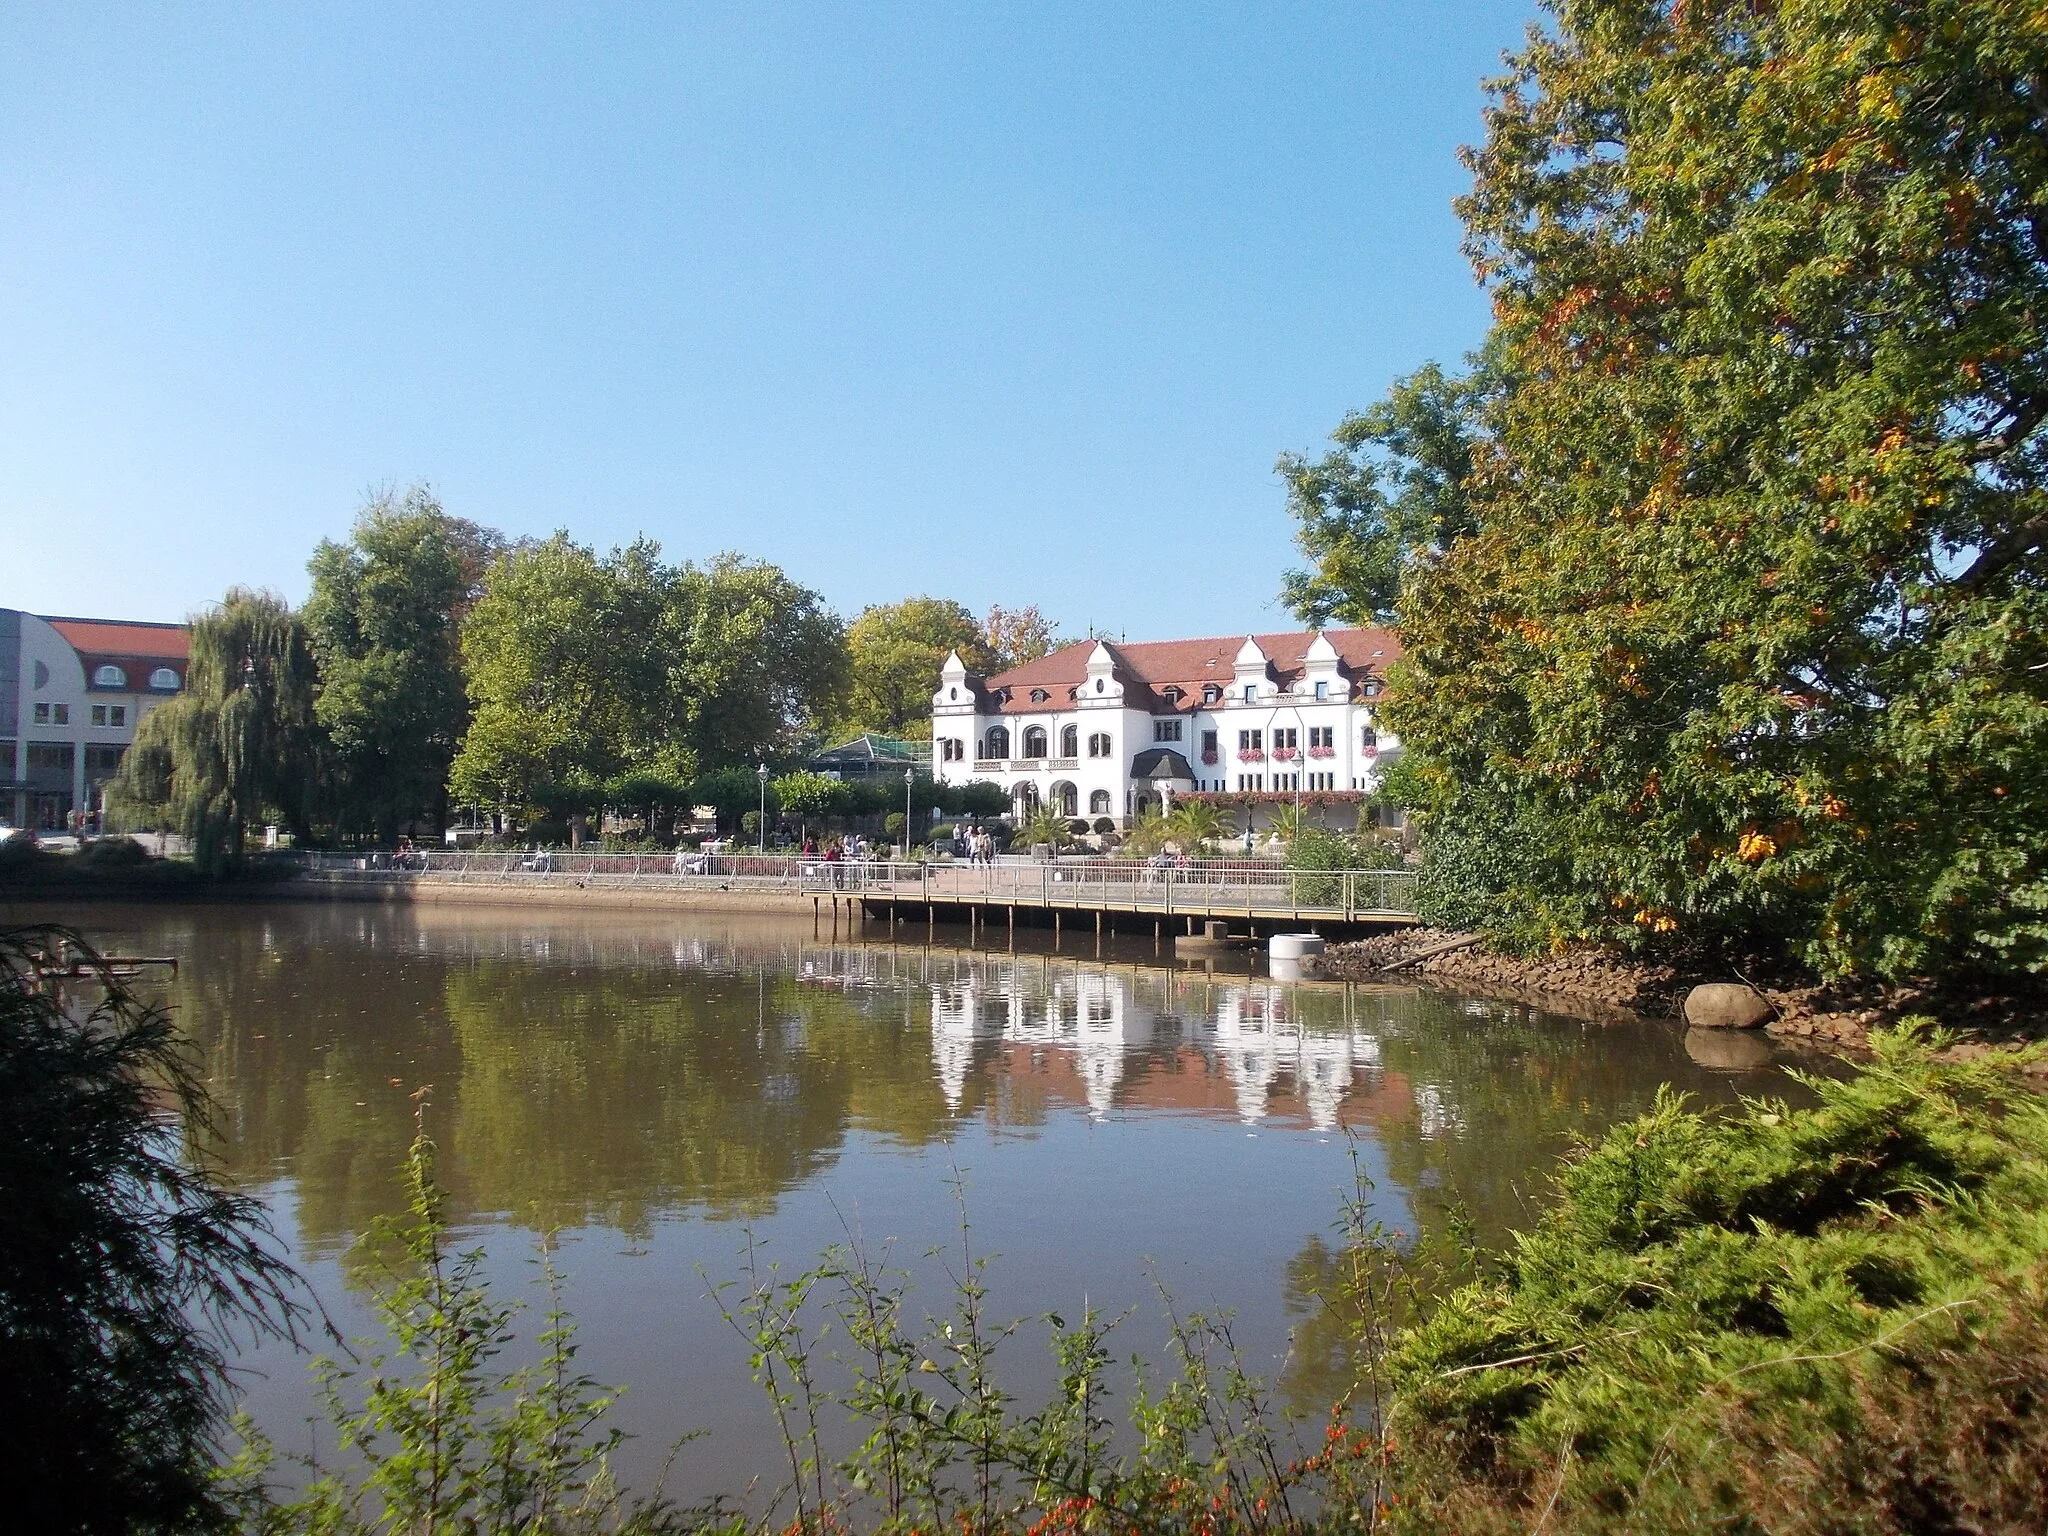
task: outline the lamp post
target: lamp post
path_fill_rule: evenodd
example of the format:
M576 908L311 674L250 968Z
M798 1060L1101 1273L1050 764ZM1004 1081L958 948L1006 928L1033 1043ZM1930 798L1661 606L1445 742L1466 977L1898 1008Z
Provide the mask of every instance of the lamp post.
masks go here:
M906 769L904 775L906 791L906 805L904 823L903 857L906 863L909 858L911 820L911 796L914 777L914 769Z
M764 761L757 764L757 775L760 793L760 806L757 819L757 854L765 854L765 791L768 772Z

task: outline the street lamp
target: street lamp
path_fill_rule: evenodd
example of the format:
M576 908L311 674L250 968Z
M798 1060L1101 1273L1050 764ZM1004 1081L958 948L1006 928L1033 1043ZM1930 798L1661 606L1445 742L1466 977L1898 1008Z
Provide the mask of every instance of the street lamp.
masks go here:
M911 795L915 769L906 769L904 776L906 791L906 806L904 824L903 857L907 863L909 856L911 819Z
M757 821L757 854L765 854L765 794L768 771L764 761L757 764L757 775L760 791L760 805Z

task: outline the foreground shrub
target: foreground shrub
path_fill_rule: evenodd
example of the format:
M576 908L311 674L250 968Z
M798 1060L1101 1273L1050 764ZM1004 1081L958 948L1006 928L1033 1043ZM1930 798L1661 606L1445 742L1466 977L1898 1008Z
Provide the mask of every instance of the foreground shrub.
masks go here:
M1931 1043L1904 1032L1877 1037L1877 1062L1844 1080L1808 1079L1820 1103L1808 1111L1759 1102L1732 1119L1703 1118L1668 1093L1650 1114L1613 1130L1563 1171L1555 1207L1505 1255L1499 1274L1456 1291L1393 1352L1393 1421L1415 1528L1521 1529L1540 1514L1551 1529L1924 1530L2041 1529L2040 1453L2048 1449L2041 1282L2048 1271L2048 1108L2006 1058L1937 1062Z
M193 1149L208 1120L208 1099L164 1011L133 998L66 930L45 927L0 931L0 1424L0 1462L11 1529L44 1532L154 1532L206 1527L226 1518L212 1482L213 1452L226 1415L224 1350L237 1326L289 1330L297 1317L291 1272L273 1250L262 1207L221 1187ZM39 963L81 967L84 1001L71 1008L36 975Z

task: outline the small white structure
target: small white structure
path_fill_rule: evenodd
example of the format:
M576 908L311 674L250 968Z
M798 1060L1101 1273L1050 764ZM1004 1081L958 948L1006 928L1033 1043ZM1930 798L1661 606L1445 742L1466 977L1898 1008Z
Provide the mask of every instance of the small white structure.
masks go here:
M1084 641L986 679L970 674L956 652L947 658L932 702L933 768L946 783L989 782L1002 786L1020 817L1050 803L1072 818L1121 824L1180 795L1200 793L1362 799L1377 787L1381 768L1399 744L1375 724L1375 702L1401 646L1391 632L1376 629L1299 632L1139 644Z

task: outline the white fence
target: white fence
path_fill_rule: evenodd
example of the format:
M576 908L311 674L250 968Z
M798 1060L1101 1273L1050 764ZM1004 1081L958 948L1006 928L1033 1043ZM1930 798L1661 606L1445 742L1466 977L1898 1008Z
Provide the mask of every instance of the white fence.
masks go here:
M596 852L502 853L430 851L408 855L304 854L305 877L322 880L649 889L782 891L794 894L855 894L911 901L1009 903L1046 906L1090 906L1143 911L1313 912L1362 916L1413 916L1416 876L1411 870L1296 870L1250 860L1159 861L1004 857L992 863L867 861L845 862L776 854L643 854Z

